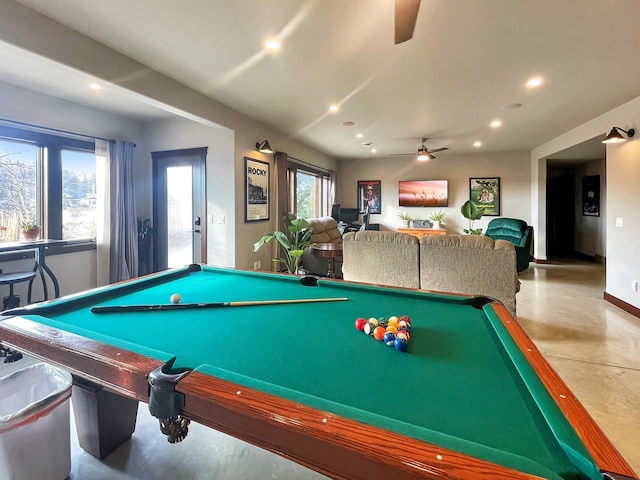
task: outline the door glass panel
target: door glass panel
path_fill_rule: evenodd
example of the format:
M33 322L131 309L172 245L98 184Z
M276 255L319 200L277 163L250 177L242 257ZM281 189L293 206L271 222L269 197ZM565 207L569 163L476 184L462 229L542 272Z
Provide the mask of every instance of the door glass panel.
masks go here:
M38 151L37 147L29 144L0 139L0 242L13 242L19 240L20 224L27 221L37 221L38 217L37 206L37 165Z
M61 150L62 172L62 219L63 227L62 236L63 240L92 239L96 238L96 214L97 210L96 197L96 155L92 152L87 152L68 150Z
M192 181L192 166L183 166L168 167L166 171L167 177L167 224L168 268L180 267L192 263L193 253L193 238Z

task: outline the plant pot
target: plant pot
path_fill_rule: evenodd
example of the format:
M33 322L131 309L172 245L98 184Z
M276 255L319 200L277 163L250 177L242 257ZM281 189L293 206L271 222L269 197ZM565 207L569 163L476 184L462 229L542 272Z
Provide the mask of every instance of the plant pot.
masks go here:
M435 229L440 229L440 221L437 221L433 220L432 223L432 228Z
M21 231L21 236L24 241L35 241L39 239L41 231L41 229L37 228L39 229L34 229L26 231Z
M402 223L404 227L409 227L410 221L411 220L402 220Z

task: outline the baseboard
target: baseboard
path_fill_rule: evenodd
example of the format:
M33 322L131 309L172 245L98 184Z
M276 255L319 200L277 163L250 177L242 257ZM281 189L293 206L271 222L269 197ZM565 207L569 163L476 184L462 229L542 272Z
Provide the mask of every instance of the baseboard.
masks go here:
M634 306L604 291L603 298L604 300L609 302L634 316L640 318L640 308Z
M540 264L549 264L553 263L549 260L547 259L540 259L534 258L532 259L533 263Z

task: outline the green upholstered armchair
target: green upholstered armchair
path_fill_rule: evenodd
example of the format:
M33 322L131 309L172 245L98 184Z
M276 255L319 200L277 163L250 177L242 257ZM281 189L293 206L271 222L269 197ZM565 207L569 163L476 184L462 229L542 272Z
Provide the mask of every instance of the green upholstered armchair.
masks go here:
M522 272L528 268L530 260L530 253L533 234L533 227L527 225L525 221L517 219L503 217L490 220L485 235L495 240L499 239L508 241L514 245L516 251L517 271Z

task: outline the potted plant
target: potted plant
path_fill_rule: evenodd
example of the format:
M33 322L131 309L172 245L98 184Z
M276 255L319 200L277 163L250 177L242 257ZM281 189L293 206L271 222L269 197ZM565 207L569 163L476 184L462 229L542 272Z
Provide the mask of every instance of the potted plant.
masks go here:
M31 241L38 240L41 232L41 226L34 220L28 220L30 221L25 221L20 224L21 234L22 238L26 241Z
M469 223L469 229L463 229L464 233L472 235L482 235L482 228L474 229L473 224L475 220L479 220L483 215L483 211L477 207L474 203L469 200L463 204L461 208L461 212L464 217L468 219Z
M436 229L440 229L440 224L443 220L446 214L442 211L438 211L438 212L431 214L429 218L432 222L432 228Z
M283 216L283 222L286 232L278 231L265 235L257 242L253 246L253 251L255 252L275 238L284 250L286 257L276 258L272 260L284 264L288 272L293 274L297 274L300 266L300 260L305 248L311 245L310 238L312 234L312 230L308 222L304 219L298 218L292 213L288 213Z
M411 220L411 217L409 213L403 211L398 214L398 215L401 220L402 220L403 224L403 225L408 227Z

